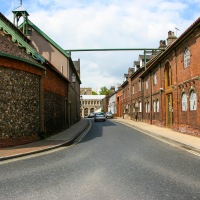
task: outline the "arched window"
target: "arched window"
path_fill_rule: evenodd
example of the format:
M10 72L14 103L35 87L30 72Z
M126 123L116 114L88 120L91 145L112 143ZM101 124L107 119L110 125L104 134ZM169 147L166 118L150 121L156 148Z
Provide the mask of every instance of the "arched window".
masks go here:
M188 48L184 51L184 68L185 68L189 67L190 63L190 52Z
M187 111L187 96L184 92L182 95L182 111Z
M195 91L193 91L195 90L191 91L190 96L190 110L197 110L197 96Z

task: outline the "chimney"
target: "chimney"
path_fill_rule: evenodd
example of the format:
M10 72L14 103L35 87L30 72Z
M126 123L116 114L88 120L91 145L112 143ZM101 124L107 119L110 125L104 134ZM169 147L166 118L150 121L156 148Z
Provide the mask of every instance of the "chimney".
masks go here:
M110 95L114 94L115 92L115 86L111 86L110 91Z
M134 69L133 68L129 68L128 71L129 78L134 72Z
M168 32L167 45L170 46L177 38L174 33L175 32L170 31Z
M166 42L165 40L160 40L160 44L159 48L161 48L165 49L167 47Z

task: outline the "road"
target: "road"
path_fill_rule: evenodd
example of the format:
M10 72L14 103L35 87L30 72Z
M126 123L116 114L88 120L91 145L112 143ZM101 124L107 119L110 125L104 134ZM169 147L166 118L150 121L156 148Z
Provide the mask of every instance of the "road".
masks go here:
M70 147L63 147L58 150L35 156L32 156L10 162L3 162L0 166L0 200L62 200L161 200L200 200L200 157L194 155L165 143L118 123L108 120L105 122L92 122L93 124L91 129L85 137L77 144Z

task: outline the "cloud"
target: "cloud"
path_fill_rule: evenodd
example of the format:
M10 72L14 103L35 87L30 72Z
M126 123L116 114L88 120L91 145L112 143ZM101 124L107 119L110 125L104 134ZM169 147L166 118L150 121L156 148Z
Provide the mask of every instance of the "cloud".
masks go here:
M167 34L169 30L175 31L175 26L181 30L176 34L180 35L197 18L199 14L198 10L200 6L200 0L195 0L189 3L184 0L153 0L149 1L143 0L75 0L44 0L38 0L32 1L28 0L23 2L23 6L26 8L30 15L29 19L41 29L50 37L64 49L111 48L157 48L159 45L159 41L167 38ZM138 59L138 55L144 53L140 51L105 52L80 52L72 53L72 58L80 58L81 64L81 73L82 87L97 87L117 85L119 82L123 83L123 74L128 72L128 68L133 66L133 62ZM15 0L10 3L9 10L15 8L20 4ZM3 11L12 21L12 15L8 15L8 10ZM3 0L7 6L7 1Z

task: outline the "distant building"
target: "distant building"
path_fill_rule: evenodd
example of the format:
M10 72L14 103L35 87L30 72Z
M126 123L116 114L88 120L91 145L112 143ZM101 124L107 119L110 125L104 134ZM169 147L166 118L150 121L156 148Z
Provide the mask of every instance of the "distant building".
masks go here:
M90 113L102 111L103 107L103 100L105 97L105 95L81 95L81 116L84 117L89 115Z
M80 94L83 95L92 95L92 88L88 88L86 87L84 88L80 88Z

